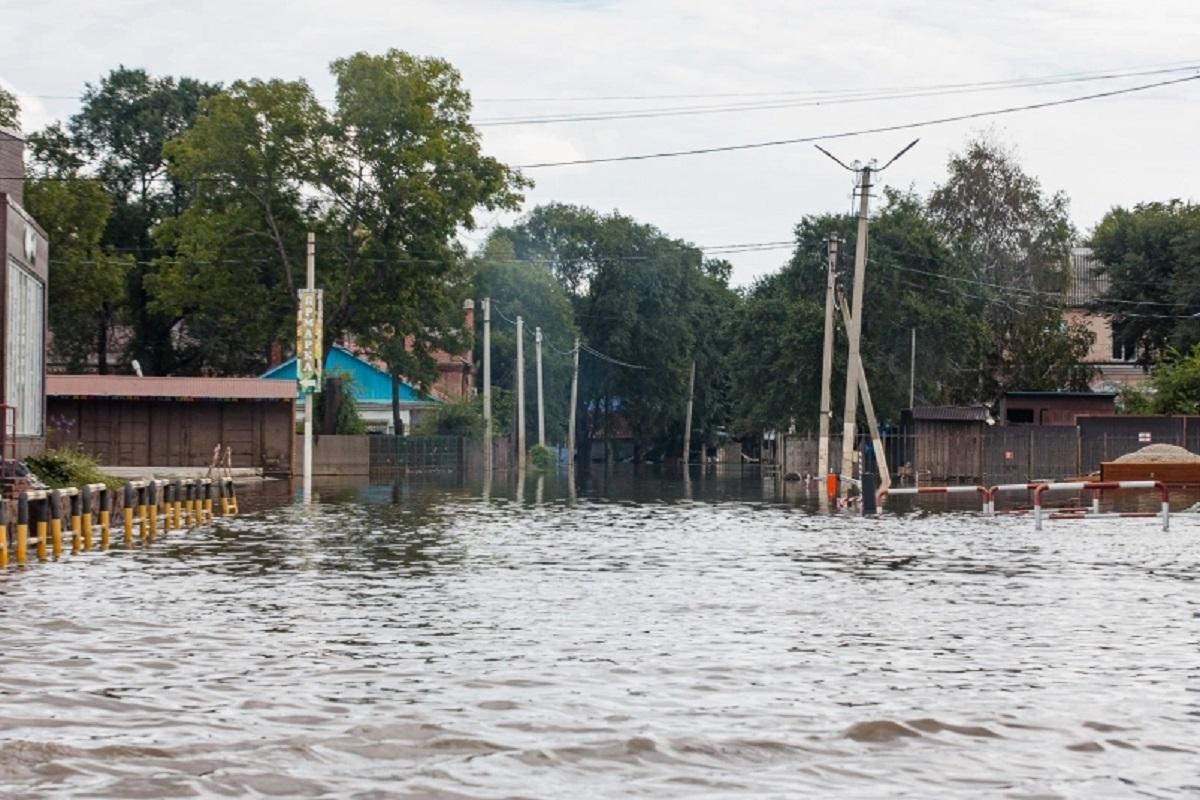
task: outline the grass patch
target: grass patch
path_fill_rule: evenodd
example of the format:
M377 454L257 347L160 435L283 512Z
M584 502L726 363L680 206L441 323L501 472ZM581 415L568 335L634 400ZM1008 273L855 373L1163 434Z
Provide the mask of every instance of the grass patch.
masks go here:
M117 489L123 485L124 481L101 471L97 461L89 455L81 451L67 448L48 450L40 455L27 458L25 462L31 472L49 488L79 487L85 484L104 483L111 489Z

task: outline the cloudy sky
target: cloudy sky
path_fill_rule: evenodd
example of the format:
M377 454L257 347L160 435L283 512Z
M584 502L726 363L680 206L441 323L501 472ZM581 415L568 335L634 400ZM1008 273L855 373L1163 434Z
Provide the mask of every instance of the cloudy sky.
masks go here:
M721 108L715 113L485 127L487 151L513 164L704 148L873 128L1090 94L1195 74L1199 71L1027 86L884 98L867 90L971 84L1200 65L1200 4L1194 0L1048 0L993 3L935 0L838 2L667 0L365 0L265 2L261 0L38 0L5 13L7 50L0 64L0 83L20 95L26 130L72 114L82 87L119 64L221 82L247 77L305 78L323 99L333 96L327 63L347 53L395 48L450 59L463 73L481 123L505 118L695 107ZM926 192L944 178L946 159L975 133L986 132L1009 144L1045 187L1070 195L1074 220L1084 235L1112 205L1200 196L1200 80L1123 96L985 119L836 140L824 145L845 160L889 157L917 135L922 142L886 173L887 183ZM528 170L536 182L526 206L553 200L619 210L703 246L786 240L801 215L849 209L850 176L807 144L689 157ZM734 254L735 282L743 284L783 263L786 249ZM845 98L851 92L866 93L854 102L811 102L822 94ZM508 221L484 216L483 225Z

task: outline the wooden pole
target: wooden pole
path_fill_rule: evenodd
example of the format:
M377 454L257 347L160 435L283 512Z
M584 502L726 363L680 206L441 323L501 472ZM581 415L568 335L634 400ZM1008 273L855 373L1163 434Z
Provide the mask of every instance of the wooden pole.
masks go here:
M578 336L575 341L574 354L574 366L570 397L570 405L568 421L567 460L568 479L573 482L575 462L576 432L576 423L578 392L579 362L580 341Z
M829 471L829 437L832 412L831 403L831 389L834 336L834 316L836 273L836 267L839 239L836 234L830 234L827 244L827 288L825 302L824 334L818 444L817 477L823 482Z
M857 364L858 370L856 381L863 404L872 439L872 445L874 449L880 475L880 481L878 489L885 490L890 487L891 482L889 469L868 385L864 368L860 359ZM849 329L851 320L843 298L841 305L845 325Z
M539 325L535 330L536 385L537 391L538 437L538 445L544 448L546 443L545 436L543 384L542 357L542 332Z
M485 476L490 479L493 469L493 433L492 400L491 364L490 351L490 296L482 300L483 320L483 409L485 428L483 447Z
M523 318L519 315L516 320L516 384L518 411L517 430L517 465L519 471L524 469L526 461L525 400L523 343Z
M691 362L688 399L687 403L685 419L685 428L683 442L682 464L686 470L689 464L692 422L694 399L694 390L696 370L696 362L694 358Z

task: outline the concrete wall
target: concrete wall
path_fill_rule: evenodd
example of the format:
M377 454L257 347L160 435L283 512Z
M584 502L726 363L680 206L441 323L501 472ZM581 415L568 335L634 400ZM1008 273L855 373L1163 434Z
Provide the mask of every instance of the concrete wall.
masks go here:
M369 436L353 436L323 435L314 437L313 474L318 476L327 475L368 475L370 462ZM297 475L303 475L303 436L296 436L294 444L293 473Z

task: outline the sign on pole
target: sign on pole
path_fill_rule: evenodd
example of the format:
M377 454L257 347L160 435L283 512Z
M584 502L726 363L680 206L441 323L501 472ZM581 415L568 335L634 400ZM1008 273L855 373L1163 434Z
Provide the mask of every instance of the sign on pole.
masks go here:
M300 303L297 320L297 378L300 390L303 394L319 392L321 387L323 359L322 354L322 291L318 289L303 289L298 291Z

